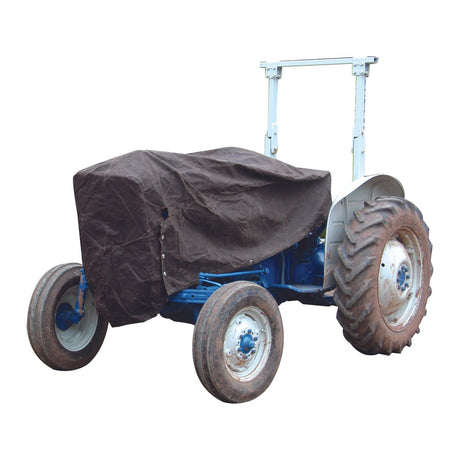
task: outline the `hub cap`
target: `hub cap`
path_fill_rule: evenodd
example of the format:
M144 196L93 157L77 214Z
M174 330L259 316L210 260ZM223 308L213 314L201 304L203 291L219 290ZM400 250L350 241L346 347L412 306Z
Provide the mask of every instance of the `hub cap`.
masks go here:
M231 376L239 381L247 381L251 380L257 376L266 364L270 352L272 336L270 325L268 319L262 310L254 306L250 306L242 309L232 319L229 324L225 335L224 344L224 359L226 367Z
M409 321L417 308L419 300L422 272L422 258L420 245L417 238L413 232L407 229L398 231L387 243L383 252L380 265L378 293L381 312L387 324L391 327L405 326Z

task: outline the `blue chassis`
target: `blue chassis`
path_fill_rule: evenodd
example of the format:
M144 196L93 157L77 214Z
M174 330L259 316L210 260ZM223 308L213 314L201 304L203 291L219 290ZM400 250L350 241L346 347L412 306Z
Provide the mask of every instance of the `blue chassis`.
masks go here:
M290 300L296 300L308 304L329 306L334 304L332 296L324 294L328 289L323 289L324 263L324 240L319 237L325 228L322 226L291 247L244 270L236 272L216 274L210 273L200 273L198 285L183 290L170 296L167 304L160 312L161 316L180 322L195 324L202 307L211 295L224 284L240 280L250 281L260 285L269 291L278 303Z
M199 273L199 283L194 287L185 289L169 297L167 305L160 311L161 316L175 321L195 324L197 320L202 307L212 294L223 285L232 282L241 280L250 281L260 285L269 291L279 304L288 300L297 300L303 303L328 306L334 304L333 297L325 294L329 289L323 289L325 242L320 236L325 227L322 226L291 247L242 271L221 274ZM86 293L88 285L82 268L77 299L75 307L65 303L59 305L56 315L56 325L59 329L64 330L79 322L85 313L84 308Z

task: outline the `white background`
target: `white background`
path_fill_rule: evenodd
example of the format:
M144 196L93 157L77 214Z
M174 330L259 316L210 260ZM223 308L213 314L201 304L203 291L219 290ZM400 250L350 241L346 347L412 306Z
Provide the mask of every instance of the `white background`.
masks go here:
M5 459L156 458L269 458L356 459L459 458L458 435L459 424L458 327L458 168L455 160L459 152L458 32L454 2L444 1L239 1L14 1L3 1L0 8L1 282L1 328L0 457ZM371 67L367 95L367 173L384 172L396 176L405 186L407 198L419 205L432 232L434 273L427 315L411 347L392 357L361 355L346 342L335 319L335 307L325 308L290 302L281 306L285 330L285 348L282 362L272 386L257 400L243 405L225 405L208 394L196 377L191 356L192 327L158 318L143 324L109 330L101 351L89 366L74 372L54 372L38 360L29 345L25 328L29 298L39 277L55 264L81 260L71 177L80 168L140 148L186 152L231 145L262 151L266 124L267 82L258 61L268 60L376 55L381 61ZM279 89L279 158L296 165L331 170L334 195L350 181L354 85L350 66L285 70Z

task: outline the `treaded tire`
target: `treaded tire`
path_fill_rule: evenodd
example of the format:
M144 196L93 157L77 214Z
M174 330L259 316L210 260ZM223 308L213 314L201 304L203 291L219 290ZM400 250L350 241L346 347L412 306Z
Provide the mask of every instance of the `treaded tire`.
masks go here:
M257 397L267 389L276 374L281 359L283 346L283 326L277 303L268 291L257 284L245 281L238 281L223 286L214 292L202 308L194 329L193 342L193 360L198 377L206 389L214 396L224 402L237 403L249 401ZM245 340L253 344L246 348L242 347Z
M402 351L405 346L410 346L413 335L419 332L419 325L426 313L426 303L431 291L429 284L432 272L431 258L432 246L429 240L429 231L420 212L415 205L405 199L394 197L383 197L367 203L361 211L355 212L355 216L350 225L345 228L345 240L338 249L339 260L334 272L337 285L334 295L335 302L338 307L337 318L342 327L345 338L359 351L366 354L389 354ZM395 265L394 260L404 260L399 267ZM387 260L393 261L391 266L386 265Z
M57 370L73 370L83 367L91 361L100 349L104 340L108 325L107 321L97 314L94 304L85 306L86 312L79 324L71 326L68 333L59 331L56 325L56 312L64 298L73 300L78 291L81 265L76 263L69 263L56 266L45 273L38 283L33 293L28 310L27 329L29 340L34 351L41 360L50 367ZM87 303L88 305L88 295L93 296L87 291ZM68 336L69 340L64 340Z

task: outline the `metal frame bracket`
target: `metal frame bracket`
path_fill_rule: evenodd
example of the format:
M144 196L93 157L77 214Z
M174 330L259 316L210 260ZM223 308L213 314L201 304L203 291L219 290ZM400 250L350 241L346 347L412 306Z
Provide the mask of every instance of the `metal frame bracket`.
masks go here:
M268 156L274 158L276 155L278 148L278 127L276 119L278 88L278 81L282 76L282 67L275 64L265 67L265 75L269 80L269 89L268 126L265 138L264 154Z
M352 64L352 74L356 76L369 76L370 64L371 63L367 62L365 58L354 58ZM377 59L376 61L373 62L377 62Z
M267 78L271 78L280 79L282 76L282 67L275 65L264 68L266 69L265 70L265 77Z
M377 63L379 58L372 56L359 58L334 58L318 59L296 60L272 62L261 62L260 67L265 69L265 75L269 80L268 111L267 132L265 136L265 146L264 151L265 155L274 158L278 150L278 130L276 114L277 109L278 87L278 81L281 77L283 67L315 66L320 65L333 65L352 64L352 74L356 77L355 92L355 115L353 131L353 143L352 147L353 159L353 181L364 176L365 168L365 138L364 134L365 122L365 113L366 79L369 74L370 64Z

